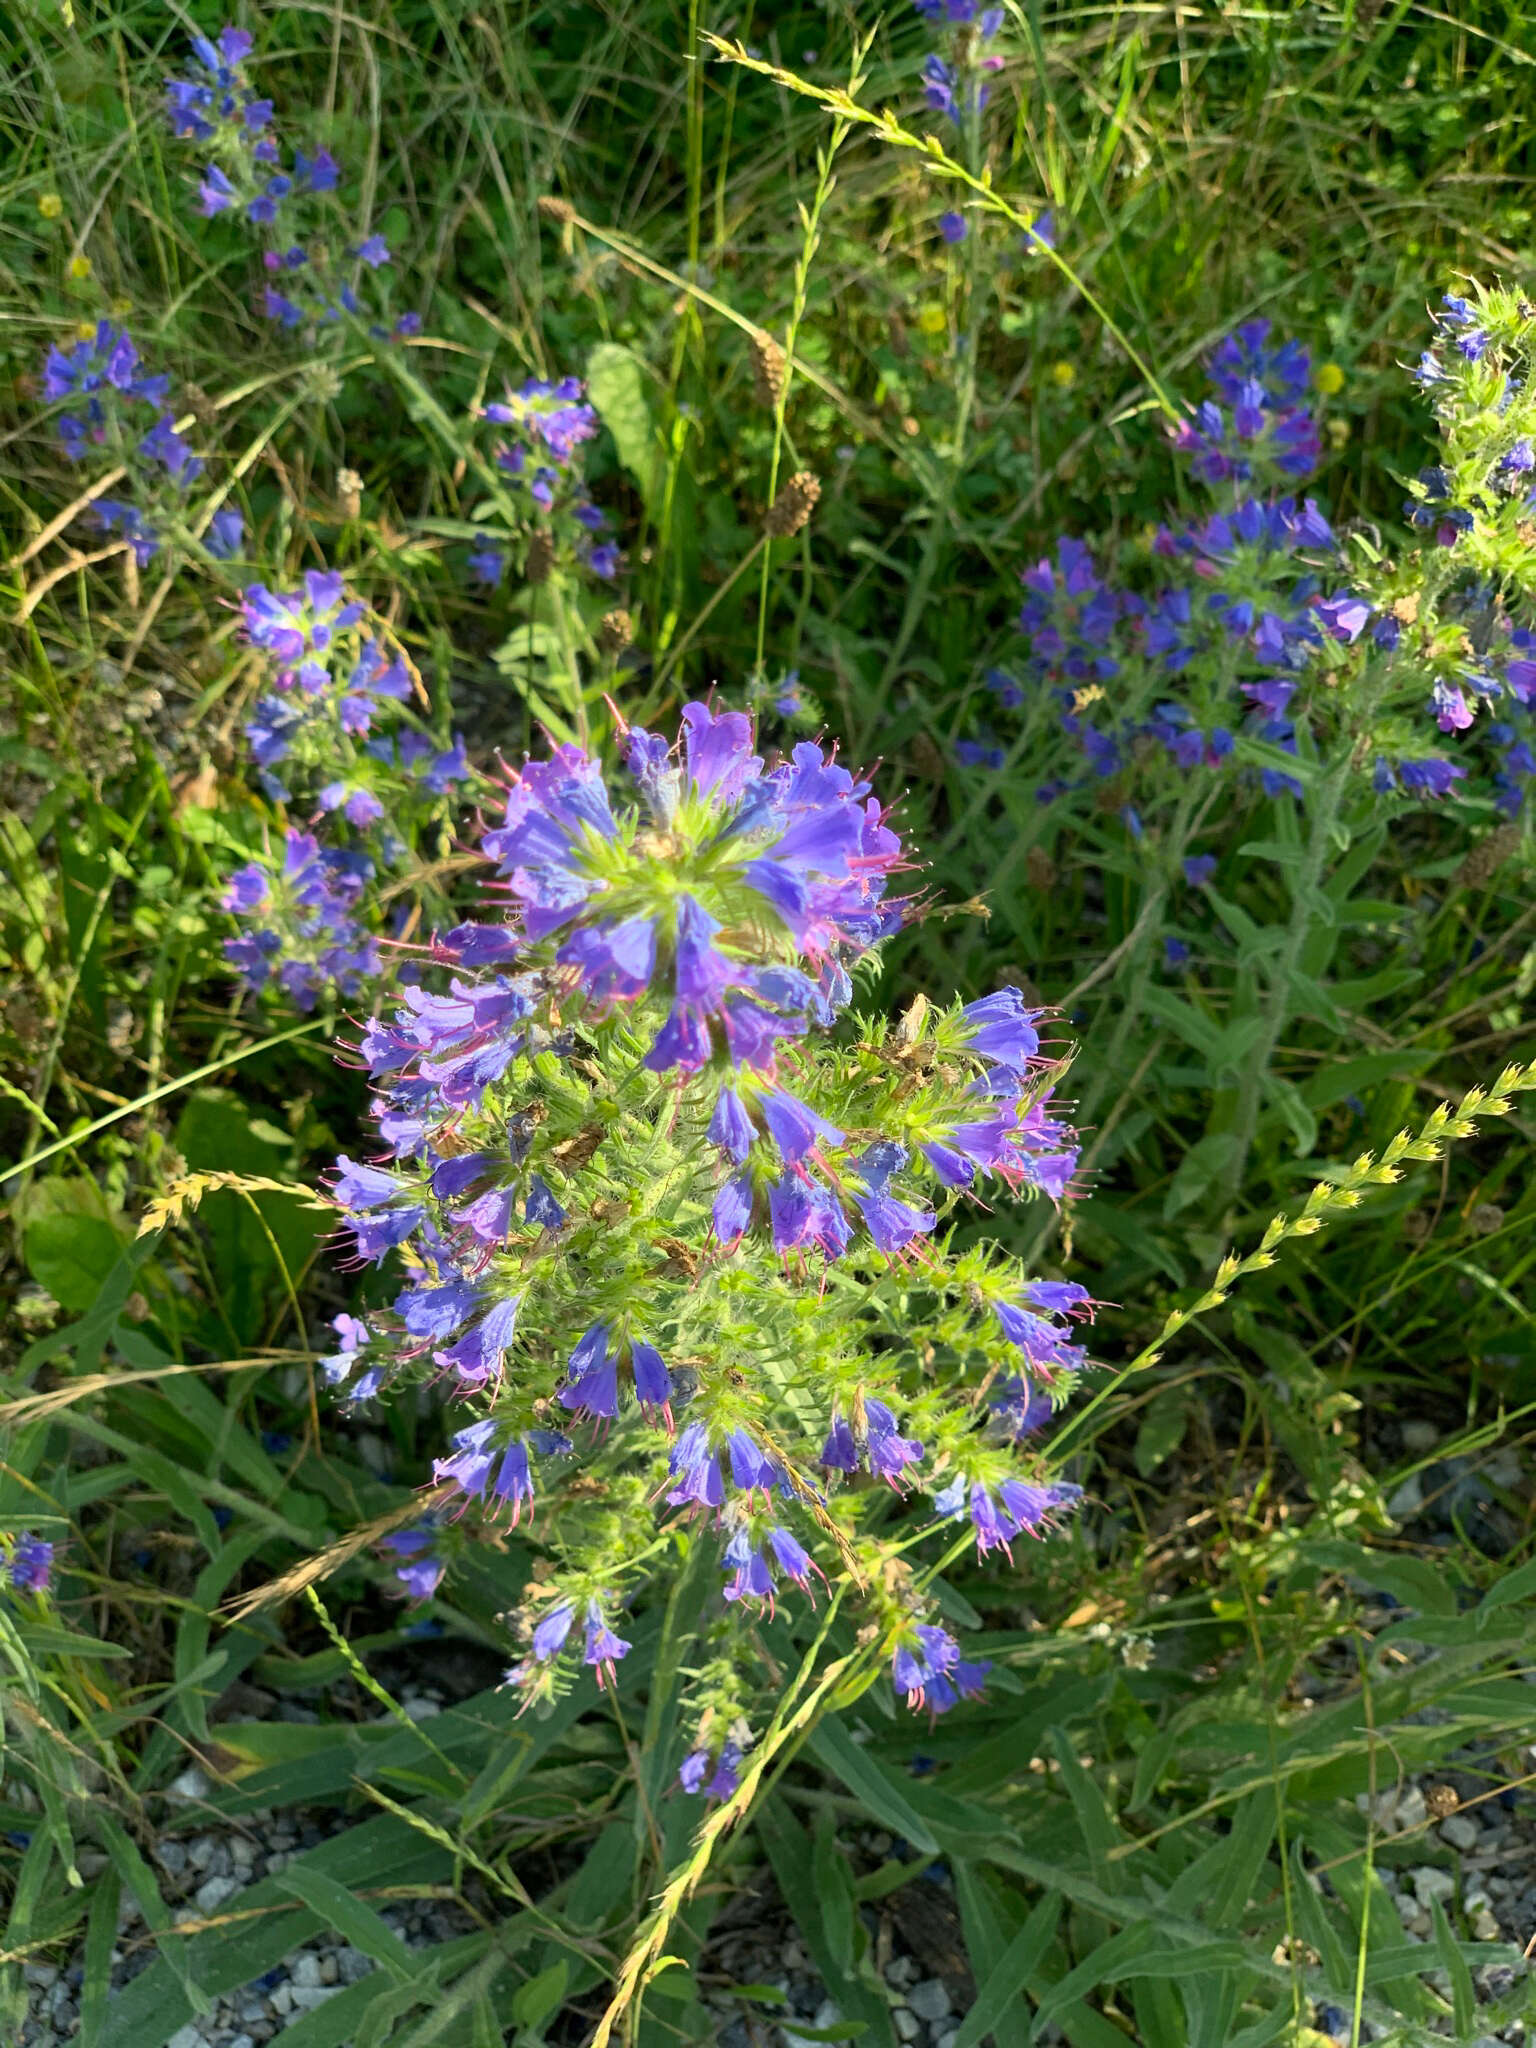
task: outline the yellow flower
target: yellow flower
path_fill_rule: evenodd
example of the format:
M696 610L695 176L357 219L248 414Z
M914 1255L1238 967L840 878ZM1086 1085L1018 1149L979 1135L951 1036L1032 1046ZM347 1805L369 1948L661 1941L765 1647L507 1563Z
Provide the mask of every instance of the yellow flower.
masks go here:
M39 195L37 203L39 213L45 220L56 220L63 214L63 201L59 194L50 191Z
M944 333L947 326L947 318L944 307L936 302L928 302L921 307L918 314L918 324L920 331L929 336L936 336Z
M1314 373L1314 382L1318 391L1325 396L1335 395L1343 389L1346 379L1344 369L1337 362L1329 361L1319 365Z
M124 321L131 317L134 309L132 299L126 296L120 295L111 300L109 311L113 319Z
M71 258L67 268L68 277L73 281L80 282L88 280L92 274L92 267L91 259L83 254L78 254Z
M97 323L87 320L78 321L75 331L77 339L85 341L93 340L97 330Z
M1075 365L1067 359L1059 359L1050 365L1048 373L1052 382L1064 390L1073 387L1077 378L1077 371Z
M1346 418L1335 415L1329 417L1326 422L1326 431L1331 445L1335 448L1342 448L1349 441L1351 430L1351 422Z

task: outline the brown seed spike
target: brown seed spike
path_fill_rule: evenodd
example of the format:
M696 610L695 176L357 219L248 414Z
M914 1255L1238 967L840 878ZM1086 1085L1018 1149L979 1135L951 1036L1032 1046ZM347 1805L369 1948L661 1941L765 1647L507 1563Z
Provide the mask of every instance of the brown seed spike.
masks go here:
M555 550L552 536L546 531L540 530L531 535L528 546L525 570L526 581L533 585L541 585L547 581L553 567Z
M597 637L600 654L614 660L634 642L634 624L631 614L623 608L615 608L604 614L601 620Z
M537 209L541 216L562 226L572 224L575 218L575 210L569 201L556 195L541 195L537 201Z
M784 351L773 337L757 330L751 337L751 356L755 400L766 411L776 411L784 394L787 364Z
M1462 889L1479 887L1489 880L1521 843L1524 831L1519 824L1508 823L1487 835L1474 846L1452 876L1452 887Z
M780 490L764 519L764 530L771 539L788 538L799 533L809 521L821 494L821 483L810 471L799 471L789 478Z

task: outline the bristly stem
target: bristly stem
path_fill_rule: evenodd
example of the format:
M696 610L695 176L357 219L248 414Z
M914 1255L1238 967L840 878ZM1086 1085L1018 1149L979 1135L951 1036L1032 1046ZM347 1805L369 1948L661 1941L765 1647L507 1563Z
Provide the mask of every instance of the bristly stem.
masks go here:
M1261 1013L1262 1029L1258 1041L1243 1054L1230 1130L1234 1142L1219 1182L1224 1207L1236 1199L1241 1186L1247 1159L1256 1135L1265 1080L1293 1001L1293 983L1307 938L1314 927L1316 903L1338 812L1351 771L1351 750L1347 740L1317 787L1309 808L1309 829L1302 856L1293 874L1291 910L1281 948L1274 960Z

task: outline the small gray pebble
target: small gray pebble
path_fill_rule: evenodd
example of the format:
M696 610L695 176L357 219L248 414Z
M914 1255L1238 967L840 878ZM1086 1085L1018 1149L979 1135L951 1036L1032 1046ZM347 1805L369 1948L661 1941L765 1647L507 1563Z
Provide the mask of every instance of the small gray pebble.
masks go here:
M303 2013L314 2009L340 1993L341 1986L322 1985L312 1986L294 1986L292 1993L294 2006Z
M908 2042L916 2041L923 2031L922 2021L907 2007L897 2007L892 2014L892 2020L896 2032L903 2041Z
M912 2010L922 2019L931 2022L947 2018L951 2011L950 1996L942 1981L936 1978L928 1978L913 1986L907 1995L907 2001Z
M213 1913L242 1888L237 1880L224 1874L208 1877L195 1893L195 1903L200 1913L207 1914Z
M1477 1848L1481 1840L1482 1832L1477 1822L1468 1816L1461 1814L1452 1814L1441 1823L1439 1829L1440 1837L1459 1852L1467 1853Z
M186 1846L178 1841L167 1839L158 1844L156 1855L161 1866L172 1878L181 1876L187 1869L189 1860Z
M298 1956L290 1967L290 1979L294 1987L316 1987L322 1982L320 1957L311 1951Z

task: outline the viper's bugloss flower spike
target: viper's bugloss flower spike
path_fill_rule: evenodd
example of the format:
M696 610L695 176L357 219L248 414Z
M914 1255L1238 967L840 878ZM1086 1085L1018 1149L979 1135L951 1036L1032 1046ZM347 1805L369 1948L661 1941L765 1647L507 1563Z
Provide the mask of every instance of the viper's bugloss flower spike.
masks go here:
M8 1540L8 1546L0 1543L0 1577L11 1592L39 1596L50 1590L56 1549L52 1543L27 1531L19 1531Z
M628 1645L612 1618L641 1589L660 1516L670 1542L719 1546L721 1616L810 1599L815 1581L856 1572L881 1629L929 1649L921 1683L902 1688L936 1712L975 1687L977 1667L937 1656L937 1635L859 1548L881 1543L870 1503L965 1480L984 1550L1044 1529L1065 1492L1042 1461L1041 1389L1087 1364L1072 1327L1094 1304L1075 1282L1034 1280L995 1250L955 1251L944 1220L983 1181L1062 1200L1077 1166L1076 1139L1051 1102L1059 1068L1043 1056L1040 1013L1012 988L965 1006L915 1005L896 1033L852 1013L850 970L900 924L903 847L868 782L810 741L772 756L744 713L700 701L684 705L675 737L619 723L619 765L569 743L517 768L480 844L493 880L486 918L435 936L421 978L361 1031L356 1050L375 1087L376 1141L341 1162L331 1191L358 1260L399 1262L396 1294L326 1365L326 1377L350 1401L411 1381L440 1384L466 1404L433 1471L456 1514L495 1516L555 1493L542 1598L519 1622L529 1649L508 1675L526 1704L548 1701L586 1669L608 1682ZM282 706L328 700L352 675L346 591L326 578L251 602L252 629L287 680ZM733 1728L742 1712L732 1658L702 1666L698 1704ZM702 1791L733 1782L730 1743L698 1740L682 1779ZM255 863L230 881L231 901L266 919L278 884ZM297 849L287 889L324 904L314 845ZM955 1383L929 1386L913 1356L918 1337L955 1360ZM290 725L267 709L260 744L287 771ZM831 1264L847 1268L853 1291L825 1289Z

